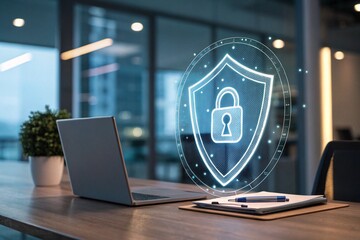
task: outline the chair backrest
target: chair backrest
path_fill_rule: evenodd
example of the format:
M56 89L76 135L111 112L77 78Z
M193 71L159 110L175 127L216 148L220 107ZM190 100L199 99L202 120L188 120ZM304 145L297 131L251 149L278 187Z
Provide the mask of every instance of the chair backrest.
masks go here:
M332 179L333 199L338 200L360 202L360 141L332 141L327 144L322 155L315 179L312 194L325 194L325 186L330 165L332 165Z
M339 140L354 140L353 133L352 135L352 130L349 128L337 128L336 131L337 136Z

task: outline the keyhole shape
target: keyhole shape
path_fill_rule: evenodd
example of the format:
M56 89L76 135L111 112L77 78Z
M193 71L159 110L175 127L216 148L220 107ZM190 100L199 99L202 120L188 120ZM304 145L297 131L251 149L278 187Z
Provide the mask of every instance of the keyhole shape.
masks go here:
M224 126L223 129L221 136L232 136L232 134L230 130L229 126L231 122L231 118L230 114L226 113L222 116L222 122Z

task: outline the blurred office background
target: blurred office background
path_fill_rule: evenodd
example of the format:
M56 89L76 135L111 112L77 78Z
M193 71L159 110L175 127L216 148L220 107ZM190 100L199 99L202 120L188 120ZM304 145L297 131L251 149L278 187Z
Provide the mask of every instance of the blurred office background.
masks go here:
M112 115L116 117L130 177L148 178L178 182L188 182L181 165L175 142L175 112L177 87L183 73L196 53L217 40L228 37L245 36L261 41L273 50L283 64L288 76L291 89L293 108L292 123L287 146L276 168L260 187L269 190L300 193L309 193L324 143L332 139L355 138L360 135L360 45L360 13L354 7L360 1L333 0L151 0L0 0L0 160L24 161L18 139L19 127L31 111L44 109L46 104L54 109L65 108L72 112L72 117L82 117ZM93 43L100 49L78 57L61 54L66 51Z

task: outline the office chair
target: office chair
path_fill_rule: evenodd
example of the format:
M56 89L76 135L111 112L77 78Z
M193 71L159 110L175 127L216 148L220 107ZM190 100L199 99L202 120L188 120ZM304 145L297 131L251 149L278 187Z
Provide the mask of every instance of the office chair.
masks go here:
M337 128L336 131L337 135L339 140L354 140L353 133L352 135L352 130L350 128L344 127L346 128Z
M314 183L312 194L321 195L325 193L325 187L328 175L329 166L332 166L332 182L333 196L326 196L336 200L360 202L360 141L331 141L326 146L322 155L317 172Z

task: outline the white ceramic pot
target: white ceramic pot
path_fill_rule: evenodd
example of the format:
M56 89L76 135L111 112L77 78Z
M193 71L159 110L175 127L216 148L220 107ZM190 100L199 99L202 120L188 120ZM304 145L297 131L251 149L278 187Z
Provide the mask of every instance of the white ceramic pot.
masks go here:
M38 186L51 186L58 185L61 181L63 173L64 165L64 158L61 156L41 156L39 157L30 157L30 165L32 177L35 185Z

